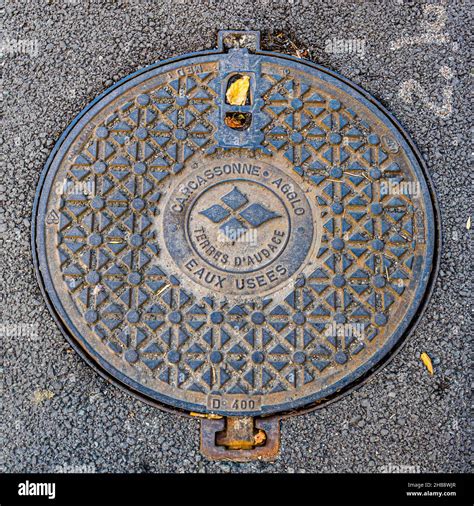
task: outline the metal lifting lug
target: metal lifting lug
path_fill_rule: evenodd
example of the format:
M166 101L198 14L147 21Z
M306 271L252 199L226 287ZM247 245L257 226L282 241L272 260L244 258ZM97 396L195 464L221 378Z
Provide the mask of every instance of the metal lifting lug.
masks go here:
M201 453L209 459L216 460L248 461L257 460L275 460L278 454L280 445L280 416L264 418L230 416L220 419L201 419Z

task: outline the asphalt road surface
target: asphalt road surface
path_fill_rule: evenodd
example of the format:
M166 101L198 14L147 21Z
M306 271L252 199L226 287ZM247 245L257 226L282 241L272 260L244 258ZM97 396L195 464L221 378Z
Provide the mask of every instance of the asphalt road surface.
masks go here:
M1 450L4 471L14 472L378 472L403 469L431 472L469 472L469 344L472 334L472 255L469 244L472 233L468 226L473 179L468 166L470 109L468 103L469 66L468 61L469 3L455 1L427 4L417 1L356 2L203 0L49 1L2 1L6 16L2 47L4 126L0 133L4 157L0 177L0 238L1 254L0 328L4 353L2 431L6 438ZM353 80L391 110L413 138L426 160L440 203L444 241L440 274L430 303L420 324L396 358L359 390L311 414L294 417L282 423L282 450L276 463L211 463L199 454L199 422L149 407L102 379L73 352L50 317L34 277L29 240L32 205L39 174L55 141L73 118L90 101L119 79L160 59L215 46L218 29L252 29L264 32L264 46L292 52L308 50L309 58ZM434 375L430 375L419 358L426 351L434 361Z

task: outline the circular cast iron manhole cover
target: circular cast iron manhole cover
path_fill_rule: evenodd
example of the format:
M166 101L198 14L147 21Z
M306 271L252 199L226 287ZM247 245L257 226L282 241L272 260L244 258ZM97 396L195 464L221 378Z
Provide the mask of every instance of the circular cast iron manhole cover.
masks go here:
M107 91L82 111L58 142L42 175L35 208L34 253L42 286L58 323L84 357L104 374L149 401L186 411L253 416L286 412L317 403L347 389L390 355L420 313L435 265L436 219L431 192L418 154L397 123L375 100L340 76L309 62L248 48L225 48L225 34L221 34L220 48L159 63L130 76ZM244 77L249 86L242 105L233 105L226 94L231 84Z

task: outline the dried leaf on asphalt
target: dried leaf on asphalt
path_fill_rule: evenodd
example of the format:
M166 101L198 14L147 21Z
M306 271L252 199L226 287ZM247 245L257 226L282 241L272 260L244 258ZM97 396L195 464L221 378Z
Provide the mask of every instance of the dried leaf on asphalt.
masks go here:
M434 372L432 363L431 359L427 353L423 352L420 357L423 363L427 369L430 374L433 375Z
M230 105L234 105L241 106L246 104L250 83L250 76L242 76L233 82L228 88L226 93L226 97Z
M309 58L309 51L298 43L294 42L293 35L288 35L282 32L279 32L275 34L270 34L265 38L267 38L266 43L267 49L275 51L284 53L288 53L299 58Z
M210 420L221 419L223 418L223 416L211 413L207 414L205 414L194 412L190 412L190 415L194 417L212 419Z
M262 445L266 440L266 435L264 431L262 430L258 430L254 437L254 442L256 446Z

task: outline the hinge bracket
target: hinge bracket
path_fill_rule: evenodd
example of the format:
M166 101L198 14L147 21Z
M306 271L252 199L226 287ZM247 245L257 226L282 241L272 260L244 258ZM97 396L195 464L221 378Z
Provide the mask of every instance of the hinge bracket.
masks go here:
M264 460L275 460L278 454L280 445L280 417L275 416L266 418L240 417L231 416L220 419L201 419L201 451L203 455L212 460L222 460L247 461L259 459Z

